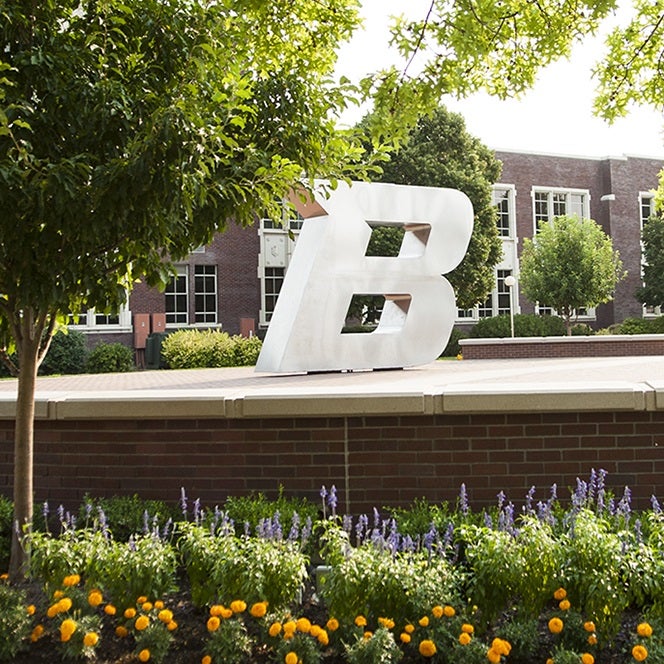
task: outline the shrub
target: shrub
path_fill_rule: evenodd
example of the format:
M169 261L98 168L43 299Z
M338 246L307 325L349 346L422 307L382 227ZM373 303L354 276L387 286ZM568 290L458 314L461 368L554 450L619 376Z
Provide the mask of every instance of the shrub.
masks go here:
M659 334L664 333L664 316L660 316L656 318L627 318L618 325L616 327L615 333L628 335L645 334Z
M0 661L12 661L16 654L25 647L27 638L30 633L30 619L26 604L26 600L24 592L8 586L4 583L0 583Z
M555 316L541 316L533 314L516 314L514 318L514 329L516 337L564 336L566 332L565 324L562 318ZM476 338L506 338L511 336L510 318L507 314L482 319L471 329L470 336Z
M60 331L54 335L47 354L40 368L40 374L46 375L61 374L79 374L84 372L88 352L85 335L78 331L72 330L67 332Z
M443 357L456 357L459 353L461 349L458 340L466 338L470 335L468 332L454 328L451 333L447 344L441 355Z
M9 564L10 550L10 544L12 531L13 517L13 504L11 500L3 496L0 496L0 570L6 570Z
M105 373L126 372L134 370L133 351L128 347L120 343L99 343L90 353L86 362L86 373Z
M169 335L162 343L162 354L169 366L174 369L202 368L240 366L255 364L262 345L258 337L245 338L239 335L231 337L228 333L218 330L179 330Z

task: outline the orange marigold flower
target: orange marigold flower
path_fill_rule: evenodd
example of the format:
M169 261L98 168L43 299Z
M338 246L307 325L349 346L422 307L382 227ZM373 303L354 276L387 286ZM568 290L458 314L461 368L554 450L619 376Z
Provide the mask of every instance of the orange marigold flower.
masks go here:
M593 655L589 653L583 653L581 656L581 660L582 664L594 664L595 659Z
M212 605L209 612L211 617L212 616L217 616L217 617L221 616L224 609L223 605Z
M313 638L317 638L318 636L322 630L320 626L316 624L312 624L309 633Z
M648 637L652 636L653 630L650 624L646 622L644 622L637 625L637 634L642 637Z
M60 607L58 603L55 604L50 606L47 610L47 616L48 618L52 618L56 616L60 611Z
M205 655L201 660L201 664L212 664L212 659L210 655Z
M177 622L173 620L170 620L166 625L168 631L171 632L176 630L178 626Z
M233 613L241 613L245 611L247 607L246 602L245 602L241 600L236 600L231 603L230 608Z
M472 624L464 623L461 627L461 631L472 635L474 632L474 627Z
M495 638L492 642L491 648L495 650L502 655L509 655L511 651L511 645L508 641L499 638Z
M298 664L298 657L296 653L291 651L291 652L287 653L284 659L285 664Z
M405 632L402 632L399 637L402 643L408 644L411 640L411 635Z
M83 641L84 646L88 647L92 647L96 646L99 640L99 635L95 632L89 632L85 634Z
M115 606L111 604L107 604L104 608L104 613L108 614L106 615L112 616L116 615L117 610Z
M136 619L134 626L138 631L142 631L146 629L150 624L150 620L148 616L142 615Z
M167 624L173 620L173 612L167 609L162 609L158 614L158 619L162 622L166 624Z
M125 610L123 616L127 619L131 619L135 617L136 615L136 611L134 608L130 607Z
M648 651L644 646L640 645L635 645L632 649L632 657L638 662L642 662L646 659L648 655Z
M373 635L373 632L369 631L365 631L363 635L364 640L368 640L367 641L371 639Z
M120 638L126 638L128 635L128 631L125 626L120 625L116 627L115 632L116 636Z
M233 611L231 608L227 608L222 606L221 617L225 619L231 618L233 615Z
M447 617L453 617L456 613L455 608L449 605L446 605L443 610L444 615Z
M164 608L164 602L160 600L158 600L154 602L154 607L156 610L160 610Z
M337 619L332 617L327 621L326 625L326 629L333 632L339 629L339 623Z
M404 630L406 633L411 634L414 632L415 628L415 626L410 623L405 625Z
M596 627L594 622L592 621L586 621L583 626L585 631L590 632L592 632L591 633L596 631Z
M265 616L267 612L267 602L257 602L252 605L250 609L250 613L253 617L257 618L261 618Z
M65 642L69 640L74 632L76 631L77 625L75 621L71 619L64 619L60 626L61 641Z
M554 617L549 620L548 624L548 628L550 632L554 634L558 634L562 631L564 626L563 622L560 618Z
M72 607L72 602L71 598L67 597L63 597L63 598L59 600L58 604L59 608L59 612L64 612L69 611Z
M459 636L458 639L459 643L464 646L469 644L470 643L472 639L471 635L466 632L462 632Z
M33 643L37 641L44 633L44 629L43 625L39 624L33 628L30 638Z
M395 624L393 620L389 618L382 617L378 617L378 623L386 629L390 630L394 628Z
M432 615L436 618L438 619L442 617L443 613L443 607L441 606L434 606L432 610Z
M268 631L268 632L271 637L275 637L278 636L281 631L282 627L281 623L277 622L274 622L270 627Z
M150 660L151 655L149 649L145 648L138 653L138 658L140 662L146 662Z
M307 618L301 617L296 622L296 627L297 631L304 633L309 633L311 626L311 622Z
M99 590L95 589L89 592L88 597L88 602L91 607L97 607L103 602L103 598L102 594Z
M554 664L554 660L552 658L548 658L546 661L546 664Z
M283 624L283 628L284 638L289 639L293 637L295 633L296 629L296 621L290 620Z
M565 589L561 587L557 589L554 593L554 598L559 601L564 599L567 597L567 593Z
M207 623L207 627L208 631L212 632L216 631L219 627L220 625L220 621L219 617L215 616L211 616L208 620Z
M499 664L501 660L501 653L491 647L487 652L486 656L491 664Z
M420 654L424 657L433 657L437 651L435 643L431 640L427 639L420 642L418 650Z
M429 624L429 620L428 616L423 616L418 622L420 626L425 627L427 627Z
M588 636L587 640L588 644L593 646L598 644L598 640L596 634L592 634Z
M564 611L569 610L571 603L566 599L565 599L559 602L559 608Z
M150 602L144 602L141 606L141 608L143 611L148 612L152 610L153 606L154 605Z
M147 596L140 596L139 598L138 596L136 603L141 605L149 600Z
M316 638L321 645L326 646L329 644L329 638L328 634L325 630L321 629L320 633L316 636Z
M59 599L64 596L64 592L61 590L56 590L55 592L54 590L53 597L55 599Z
M365 617L361 615L358 615L355 619L355 625L359 627L363 627L367 625L367 621Z
M26 607L26 613L30 616L34 615L36 610L36 609L35 605L31 604Z
M63 581L63 586L68 587L77 586L80 582L80 575L76 574L72 574L65 577Z

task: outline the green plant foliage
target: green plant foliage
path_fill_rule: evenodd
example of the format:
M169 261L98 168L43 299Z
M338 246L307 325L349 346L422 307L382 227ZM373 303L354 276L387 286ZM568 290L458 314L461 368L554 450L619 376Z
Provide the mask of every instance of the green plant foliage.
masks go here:
M65 331L60 331L53 336L47 353L39 369L40 373L45 375L60 374L79 374L84 372L88 353L85 334L75 330Z
M639 334L660 334L664 333L664 316L659 316L655 318L627 318L619 324L613 329L613 333L618 334L634 335Z
M225 332L217 330L179 330L169 335L162 343L162 354L170 368L177 369L223 367L255 365L262 346L261 340L256 336L247 338L239 335L231 336Z
M112 373L133 371L135 367L133 356L133 351L128 347L120 343L100 343L89 353L85 367L87 373Z
M24 591L8 586L5 582L0 582L0 661L6 661L11 662L16 655L27 646L26 642L30 632L30 626L31 620L26 609L27 605Z
M535 239L524 238L520 264L520 283L524 295L533 302L545 303L558 311L565 321L567 332L571 335L571 325L577 311L583 308L595 307L612 299L617 284L625 275L618 252L613 249L612 240L594 220L561 215L551 221L540 222Z
M539 627L537 618L528 616L524 618L515 617L501 624L497 631L499 637L505 639L511 644L512 648L509 659L510 662L529 662L533 661L538 649L540 642Z
M403 657L403 652L396 643L393 633L384 627L380 627L367 639L362 635L358 635L353 643L345 645L345 655L349 664L397 664Z
M13 524L13 502L4 496L0 496L0 570L4 570L8 569L10 549L10 543Z
M664 306L664 281L662 277L664 266L664 217L657 215L648 220L643 227L642 233L643 255L643 286L637 290L636 295L639 301L648 306Z
M516 337L530 337L561 336L565 335L565 324L563 319L557 316L541 316L533 314L515 314L514 319L514 329ZM482 318L470 331L469 336L475 338L506 338L511 336L510 318L508 315Z
M443 357L456 357L460 353L461 349L459 341L469 336L469 332L453 328L446 346L442 354Z
M218 628L210 632L205 644L205 653L211 656L213 662L222 662L228 664L244 664L252 653L252 640L243 621L235 616L232 618L221 621Z

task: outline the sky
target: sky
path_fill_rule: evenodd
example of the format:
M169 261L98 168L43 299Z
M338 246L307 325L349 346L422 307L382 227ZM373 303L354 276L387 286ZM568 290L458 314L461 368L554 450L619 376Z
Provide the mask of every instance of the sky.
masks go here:
M443 103L450 109L460 113L465 117L468 130L493 149L599 157L627 155L664 158L664 115L648 108L633 109L627 118L618 119L611 125L592 115L592 95L595 85L591 78L591 68L601 51L602 39L590 38L575 47L569 61L558 61L542 71L535 87L518 100L501 101L484 94L478 94L463 100L445 99ZM364 0L361 5L366 27L356 33L352 41L341 49L337 71L354 80L371 71L399 62L398 57L389 47L389 16L406 12L411 16L425 16L431 0ZM350 125L360 119L362 112L355 109L341 119Z

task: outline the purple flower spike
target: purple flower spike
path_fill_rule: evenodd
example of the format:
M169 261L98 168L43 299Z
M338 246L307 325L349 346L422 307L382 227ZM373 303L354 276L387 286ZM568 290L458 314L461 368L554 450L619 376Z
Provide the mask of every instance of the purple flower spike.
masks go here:
M336 510L338 502L336 485L332 485L328 498L328 504L331 510L333 516L336 516Z

